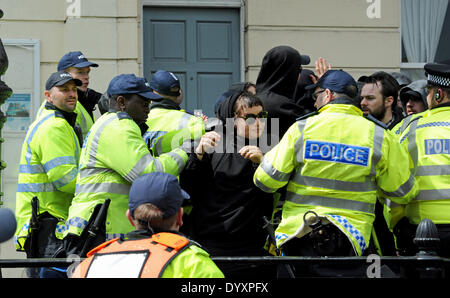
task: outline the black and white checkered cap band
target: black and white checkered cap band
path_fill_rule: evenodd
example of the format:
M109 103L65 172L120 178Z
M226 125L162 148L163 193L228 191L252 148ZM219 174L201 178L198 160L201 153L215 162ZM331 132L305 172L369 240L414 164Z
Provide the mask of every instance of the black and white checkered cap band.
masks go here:
M450 78L447 78L439 76L428 74L428 81L440 86L450 87Z

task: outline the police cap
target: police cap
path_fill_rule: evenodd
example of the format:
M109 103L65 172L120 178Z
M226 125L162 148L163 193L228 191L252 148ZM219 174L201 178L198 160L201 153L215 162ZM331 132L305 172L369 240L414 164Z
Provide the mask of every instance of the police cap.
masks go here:
M428 85L429 85L446 88L450 88L450 65L445 64L433 63L427 63L424 67L427 77L427 81Z
M81 86L82 84L81 80L73 78L70 74L64 71L59 71L51 74L49 78L47 79L45 87L45 90L49 91L52 87L57 86L61 86L65 84L70 81L74 81L75 85L77 86Z

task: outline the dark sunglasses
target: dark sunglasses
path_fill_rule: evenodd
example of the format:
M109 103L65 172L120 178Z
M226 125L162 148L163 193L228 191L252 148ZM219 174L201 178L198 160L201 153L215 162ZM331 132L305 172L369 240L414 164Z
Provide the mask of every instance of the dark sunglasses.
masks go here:
M237 117L242 118L245 120L251 119L255 119L260 118L258 119L267 118L268 116L268 112L266 111L261 111L261 112L255 115L256 114L247 114L241 117L239 116Z

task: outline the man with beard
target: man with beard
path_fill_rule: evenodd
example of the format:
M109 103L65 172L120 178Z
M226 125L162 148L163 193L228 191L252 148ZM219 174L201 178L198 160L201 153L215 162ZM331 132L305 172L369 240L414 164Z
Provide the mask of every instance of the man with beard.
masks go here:
M403 116L397 107L397 101L399 88L399 84L392 76L385 72L381 71L373 74L371 76L362 78L364 82L361 92L361 107L365 115L369 114L385 124L387 129L391 129L402 120Z
M74 196L80 151L81 133L75 125L77 115L74 111L77 103L77 87L83 83L63 70L52 74L46 82L44 95L46 100L41 113L29 128L22 147L16 197L16 217L18 222L15 237L15 246L18 251L25 251L28 258L39 258L52 257L61 243L58 237L58 229L63 221L67 219L70 204ZM33 213L37 217L38 225L37 231L32 224ZM37 198L36 208L31 208ZM34 274L29 277L36 277ZM27 274L32 274L30 270Z
M383 71L379 71L368 77L362 77L358 80L364 83L361 90L361 108L366 116L369 114L384 124L388 130L392 130L403 118L402 112L397 108L397 100L400 87L398 81L391 75ZM395 255L395 243L393 235L389 225L390 219L385 218L386 208L377 200L375 208L375 213L376 217L374 223L374 228L381 255ZM392 202L387 204L392 207Z

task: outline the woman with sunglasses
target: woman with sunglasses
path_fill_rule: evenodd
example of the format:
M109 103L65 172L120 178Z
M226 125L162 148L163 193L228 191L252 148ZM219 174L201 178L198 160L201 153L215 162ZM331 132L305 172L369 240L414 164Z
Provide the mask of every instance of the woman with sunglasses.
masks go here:
M200 242L212 256L264 256L269 255L264 248L268 233L264 230L264 216L270 219L273 208L273 195L265 193L257 188L253 182L253 176L257 166L262 162L263 153L260 147L262 137L265 132L265 122L267 115L259 98L249 92L245 92L229 96L218 108L218 117L225 125L205 134L193 154L191 154L186 166L180 177L181 186L190 194L193 208L190 217L191 224L189 234L196 241ZM246 266L228 265L220 266L226 277L234 277L238 278L249 277L271 277L272 271L266 272L270 268Z

